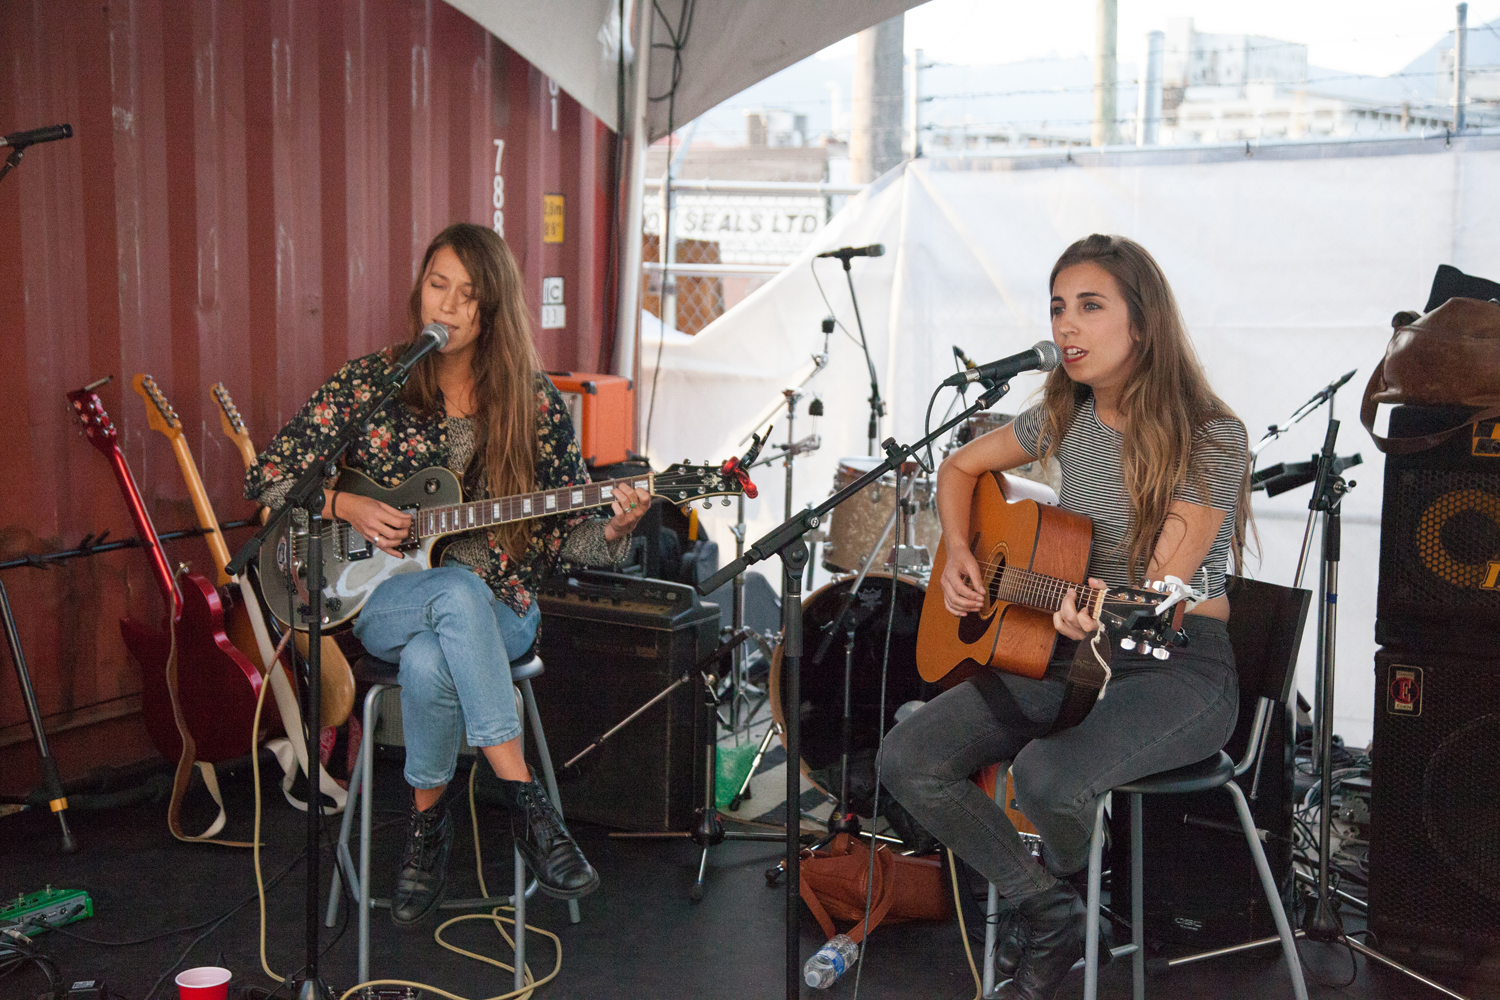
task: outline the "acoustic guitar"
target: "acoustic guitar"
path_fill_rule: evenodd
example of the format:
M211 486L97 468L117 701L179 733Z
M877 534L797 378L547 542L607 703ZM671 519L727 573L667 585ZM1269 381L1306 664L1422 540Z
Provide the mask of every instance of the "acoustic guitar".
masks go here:
M985 601L981 610L956 618L945 606L941 587L935 584L927 589L919 622L916 665L922 678L948 688L987 668L1033 678L1044 676L1058 637L1051 618L1071 589L1077 601L1121 646L1165 658L1172 644L1183 641L1180 625L1187 598L1198 596L1174 579L1143 588L1092 587L1085 583L1093 526L1087 518L1058 508L1050 488L1016 477L991 472L977 479L970 510L969 547L979 566ZM1087 654L1077 657L1067 705L1077 705L1081 712L1067 713L1059 726L1079 723L1108 683L1108 664L1092 664ZM936 582L946 566L948 537L942 537L931 567Z
M355 683L347 657L332 635L325 635L321 643L321 727L340 726L352 711L355 698ZM247 470L254 464L257 454L240 413L222 382L216 382L210 390L220 409L220 422L222 431L235 447ZM263 612L267 605L246 580L241 582L243 598L253 628L261 634L267 631ZM308 645L305 632L299 632L293 637L299 651L305 658ZM274 647L274 641L268 636L261 636L267 649ZM262 522L269 512L262 510Z
M143 670L143 718L153 743L167 760L180 760L184 748L178 720L192 739L194 759L211 764L243 757L265 736L266 718L254 743L251 738L255 706L262 680L261 674L226 634L224 606L213 583L184 567L173 573L132 473L118 445L117 432L93 386L66 394L89 442L108 459L146 550L152 573L169 609L161 630L152 629L129 617L120 620L122 639ZM176 659L170 656L175 631Z
M390 490L355 471L343 469L335 486L338 491L372 497L413 516L398 558L374 546L345 521L325 522L321 542L324 584L324 628L335 628L353 619L379 584L397 574L422 570L439 563L438 543L450 536L512 522L610 505L614 487L627 484L680 504L746 492L741 478L727 466L675 464L662 472L572 486L503 498L463 502L461 482L448 468L425 468ZM259 554L266 594L287 593L293 586L301 603L307 604L307 554L310 531L287 518L287 527L266 539ZM307 628L298 615L288 615L285 605L270 599L273 613L283 624L300 630Z

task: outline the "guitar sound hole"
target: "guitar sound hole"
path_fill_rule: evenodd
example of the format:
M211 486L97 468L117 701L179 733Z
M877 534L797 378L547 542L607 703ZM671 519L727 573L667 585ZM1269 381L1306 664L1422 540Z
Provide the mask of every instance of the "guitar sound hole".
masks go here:
M994 569L987 586L987 596L989 603L993 604L1000 600L999 590L1005 574L1006 564L1004 555L997 555L992 561L994 565Z

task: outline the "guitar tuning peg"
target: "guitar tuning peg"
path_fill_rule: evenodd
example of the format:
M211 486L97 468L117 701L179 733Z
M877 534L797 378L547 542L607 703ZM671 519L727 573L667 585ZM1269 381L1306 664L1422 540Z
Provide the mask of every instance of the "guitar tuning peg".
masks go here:
M713 504L711 499L705 499L703 502L703 509L707 510L712 509Z
M726 507L731 505L731 501L728 497L724 497L721 501L721 505Z
M1157 659L1164 661L1168 659L1170 655L1169 650L1165 647L1157 647L1152 652L1152 656Z
M1121 649L1127 651L1131 651L1135 649L1137 644L1133 638L1126 636L1120 640Z
M1142 655L1153 654L1153 647L1149 642L1143 641L1140 642L1138 647L1139 651Z

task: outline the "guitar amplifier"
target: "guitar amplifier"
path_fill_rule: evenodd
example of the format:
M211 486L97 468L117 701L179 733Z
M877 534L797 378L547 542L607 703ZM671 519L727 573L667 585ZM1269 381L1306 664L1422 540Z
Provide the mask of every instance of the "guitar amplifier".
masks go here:
M632 380L621 376L570 372L547 372L548 376L567 401L585 462L591 468L624 462L628 459L634 425Z
M1500 642L1500 420L1465 426L1439 446L1409 455L1390 455L1386 457L1375 641L1379 644L1473 655ZM1471 408L1398 406L1390 414L1391 438L1432 433L1451 427L1476 411Z
M705 782L703 684L694 664L713 651L718 641L719 607L701 600L690 585L588 570L549 582L538 595L543 617L537 649L546 670L533 682L567 818L635 831L687 831ZM692 679L646 711L569 770L560 766L688 672Z

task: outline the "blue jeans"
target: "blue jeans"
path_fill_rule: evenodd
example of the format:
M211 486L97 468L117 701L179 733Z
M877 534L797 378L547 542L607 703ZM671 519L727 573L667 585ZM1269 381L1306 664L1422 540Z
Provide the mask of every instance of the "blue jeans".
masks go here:
M400 695L406 746L405 778L414 788L429 789L446 785L453 778L462 733L473 747L499 745L517 737L521 731L509 669L511 658L524 652L535 638L541 612L535 602L523 618L495 598L492 591L475 573L463 567L441 567L391 577L376 589L355 622L354 633L371 655L399 664Z

